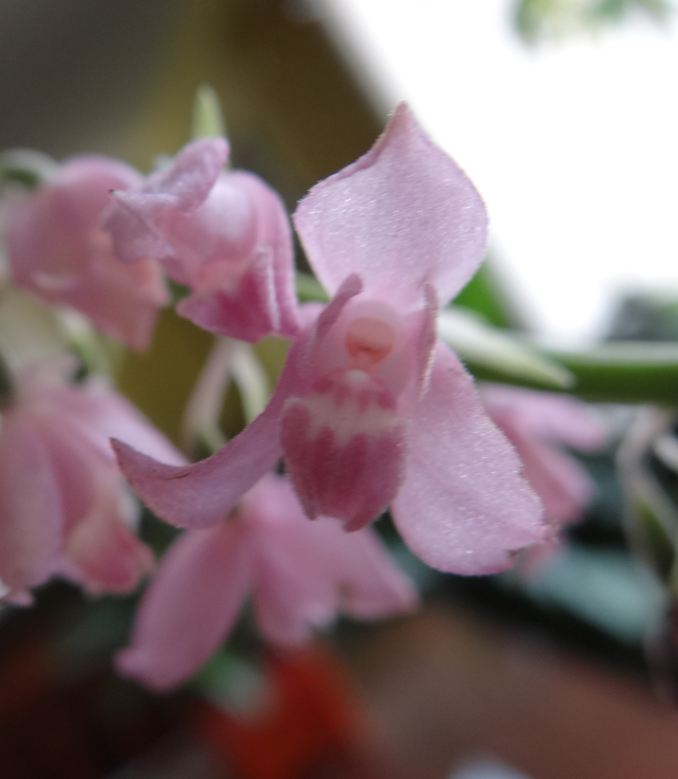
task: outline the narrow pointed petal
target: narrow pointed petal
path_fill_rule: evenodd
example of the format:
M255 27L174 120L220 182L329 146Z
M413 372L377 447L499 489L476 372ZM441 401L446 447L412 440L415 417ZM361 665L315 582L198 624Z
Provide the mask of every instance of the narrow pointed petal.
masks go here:
M139 606L130 647L117 654L116 666L122 674L133 677L154 690L166 690L179 684L196 672L225 639L232 628L239 613L249 585L250 556L246 536L238 525L224 523L211 530L188 532L178 539L164 558Z
M273 469L281 453L279 438L281 409L285 401L298 382L299 354L303 345L296 344L292 347L274 394L263 413L218 452L205 460L188 466L177 466L165 464L143 454L120 441L112 441L122 471L141 500L158 516L173 525L193 529L209 527L226 518L242 495L266 473Z
M9 591L18 593L42 583L54 572L61 542L62 518L59 494L55 478L38 430L26 420L14 415L8 415L3 419L0 443L0 581Z
M383 134L369 152L355 162L316 185L300 203L294 216L294 221L316 275L331 294L348 274L357 271L364 279L367 292L382 292L395 304L410 304L425 283L429 282L435 287L441 303L448 301L473 275L484 255L487 219L483 202L469 179L448 155L430 141L406 105L402 103L396 110Z
M392 507L394 520L405 542L414 553L429 565L440 570L466 575L494 573L510 567L515 551L543 540L546 531L539 502L520 474L521 464L516 452L485 414L471 379L457 359L447 348L441 344L437 347L428 391L415 408L411 422L406 478Z

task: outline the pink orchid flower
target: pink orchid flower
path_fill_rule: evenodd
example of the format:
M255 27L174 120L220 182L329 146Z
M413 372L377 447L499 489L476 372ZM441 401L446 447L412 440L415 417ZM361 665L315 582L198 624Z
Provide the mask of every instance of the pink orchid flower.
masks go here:
M353 164L315 186L299 205L294 221L316 276L334 297L318 315L311 315L293 344L274 395L264 412L227 446L205 461L181 469L163 465L119 443L117 449L122 469L137 492L155 513L177 526L198 528L215 524L226 516L245 489L253 485L283 454L290 477L308 516L326 515L342 519L348 529L359 529L390 505L395 523L408 547L432 568L464 574L492 573L509 567L516 551L541 540L545 530L537 498L520 475L521 463L513 448L486 415L472 381L458 359L435 337L435 318L439 302L447 302L473 274L485 253L486 213L480 197L461 169L425 135L407 106L400 105L376 146Z
M598 450L605 444L607 436L601 424L582 404L573 399L546 393L499 385L486 384L481 386L481 397L490 416L515 447L523 462L525 476L541 500L545 510L545 517L556 530L577 521L593 495L594 485L585 469L563 450L564 446L587 453Z
M141 350L148 346L156 321L158 309L169 301L160 267L148 260L135 266L124 266L113 253L110 237L101 227L101 219L109 204L109 192L136 186L141 179L134 170L113 159L92 156L74 158L64 163L51 178L34 193L20 200L9 209L6 230L6 247L12 274L17 283L47 302L71 307L88 317L97 328L132 347Z
M132 263L149 257L160 260L172 278L190 289L191 294L179 303L177 311L200 327L214 333L253 342L270 333L291 336L297 331L297 307L294 288L291 234L284 206L279 196L258 177L248 172L223 170L229 151L226 141L220 138L210 138L193 142L184 148L170 165L153 174L140 187L114 193L115 204L106 223L120 260Z
M93 381L83 385L70 385L62 365L30 365L18 373L14 397L0 412L0 581L4 596L11 602L30 602L30 590L55 575L64 575L94 595L101 592L125 592L133 589L152 564L152 554L134 533L137 509L116 466L108 438L113 435L124 437L142 450L177 463L182 461L171 445L122 397Z
M159 691L176 685L194 673L229 635L249 593L253 600L255 621L264 638L275 645L295 645L307 639L314 628L327 626L340 611L359 619L373 619L406 612L416 604L416 594L409 580L396 568L375 534L369 528L355 534L345 534L337 523L324 517L309 524L287 479L268 474L246 495L231 516L208 530L186 531L163 558L140 605L130 646L117 656L118 670Z

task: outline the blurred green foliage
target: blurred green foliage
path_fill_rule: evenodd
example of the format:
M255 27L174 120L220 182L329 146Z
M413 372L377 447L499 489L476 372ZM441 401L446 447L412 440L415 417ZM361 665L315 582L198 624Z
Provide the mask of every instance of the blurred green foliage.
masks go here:
M557 39L588 32L596 32L606 27L623 22L634 14L643 16L659 23L665 21L674 10L670 0L517 0L514 12L514 24L519 35L527 44L535 44L544 40Z

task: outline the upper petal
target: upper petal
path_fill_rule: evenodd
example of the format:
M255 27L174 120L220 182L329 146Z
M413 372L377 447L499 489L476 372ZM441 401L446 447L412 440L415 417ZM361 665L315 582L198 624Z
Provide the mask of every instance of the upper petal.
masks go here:
M130 646L117 655L116 666L121 673L135 678L156 690L165 690L190 677L217 648L231 629L239 612L249 584L250 558L246 537L235 524L224 523L213 529L184 533L166 554L140 604Z
M520 474L521 463L513 448L485 414L471 379L457 359L445 346L439 343L435 356L428 390L414 409L407 458L405 479L392 508L394 520L405 542L416 555L436 569L462 574L481 574L497 572L511 566L513 552L542 540L545 532L541 507L536 497Z
M355 162L316 185L300 203L293 218L314 272L331 294L349 273L357 272L364 278L366 291L385 293L396 305L410 303L427 281L434 286L441 302L446 302L467 282L478 266L484 254L487 218L483 202L470 180L448 155L430 141L406 105L400 104L374 147Z

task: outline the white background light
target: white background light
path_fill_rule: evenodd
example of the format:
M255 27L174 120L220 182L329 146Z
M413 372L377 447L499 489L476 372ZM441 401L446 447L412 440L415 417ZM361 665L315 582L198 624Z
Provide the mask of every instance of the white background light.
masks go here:
M386 113L401 99L408 100L431 135L465 168L486 200L491 220L491 244L530 322L545 335L569 340L595 337L604 324L615 295L640 288L678 295L678 28L674 23L659 27L637 18L598 34L527 49L511 27L511 1L492 0L316 0L357 72L373 89L378 104Z

